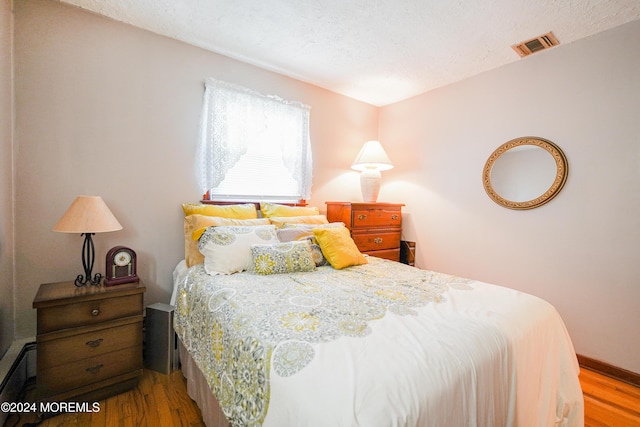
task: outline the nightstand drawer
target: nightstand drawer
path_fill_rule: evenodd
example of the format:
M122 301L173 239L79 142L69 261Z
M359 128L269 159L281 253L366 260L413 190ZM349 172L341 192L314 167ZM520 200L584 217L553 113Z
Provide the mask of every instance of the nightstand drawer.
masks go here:
M126 348L134 347L142 342L142 321L136 320L125 325L113 327L110 322L105 328L61 338L47 340L46 336L38 337L38 355L37 364L40 369L47 369L52 367L69 363Z
M38 309L37 315L38 319L38 335L52 331L63 329L85 326L125 317L139 315L143 309L143 294L137 294L119 297L98 299L90 301L55 306Z
M381 208L379 209L368 209L364 210L356 209L352 210L352 228L390 227L400 227L402 222L402 217L400 209L385 209Z
M385 232L367 233L359 234L354 231L352 238L361 252L365 252L388 249L399 249L400 246L401 232Z
M97 382L142 368L141 345L124 349L50 368L38 372L38 385L48 394L66 391Z

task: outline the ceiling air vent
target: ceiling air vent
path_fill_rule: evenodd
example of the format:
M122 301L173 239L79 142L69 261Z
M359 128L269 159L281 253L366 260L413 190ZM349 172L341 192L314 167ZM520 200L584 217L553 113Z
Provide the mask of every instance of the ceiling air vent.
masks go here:
M512 46L513 49L517 52L520 57L524 57L545 49L558 45L559 43L553 34L550 32L548 33L530 40L528 40Z

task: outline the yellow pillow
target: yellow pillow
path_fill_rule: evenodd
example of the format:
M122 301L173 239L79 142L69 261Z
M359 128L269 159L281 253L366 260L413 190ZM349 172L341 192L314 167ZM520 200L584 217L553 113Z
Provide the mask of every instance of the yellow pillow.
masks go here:
M269 225L269 219L248 219L242 220L227 218L208 216L196 214L187 216L184 219L185 260L188 267L199 264L204 263L204 257L199 250L197 241L208 226L230 226L234 225L238 226L247 225L251 226L260 225Z
M258 217L256 207L253 203L229 205L219 205L197 204L192 204L186 203L182 205L185 216L197 214L217 217L241 219L253 219Z
M286 217L299 216L318 215L320 210L316 207L309 207L289 206L264 202L260 202L260 208L263 217Z
M307 216L279 217L271 217L267 218L272 222L270 223L274 225L278 228L283 228L287 224L328 224L328 221L325 215L309 215Z
M315 228L312 230L321 248L323 254L332 267L336 269L342 269L349 266L367 264L368 262L364 255L358 249L350 234L349 230L345 227L337 227L333 228Z

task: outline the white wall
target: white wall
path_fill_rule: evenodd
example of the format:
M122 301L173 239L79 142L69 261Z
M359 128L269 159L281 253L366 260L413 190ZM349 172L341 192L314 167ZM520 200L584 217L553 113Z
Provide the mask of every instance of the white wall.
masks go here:
M169 301L173 269L184 254L181 203L198 201L201 197L192 173L194 163L204 78L213 77L244 85L259 91L311 105L311 135L314 153L315 183L311 203L323 206L324 201L332 197L334 170L349 169L340 163L343 153L335 153L336 146L354 158L362 142L377 135L377 108L295 80L120 23L54 1L24 0L17 2L15 19L17 176L16 181L16 253L17 283L16 323L20 337L35 335L35 312L30 306L40 283L74 279L81 271L81 236L55 233L50 230L78 194L101 195L123 227L123 231L95 235L97 259L94 271L104 272L104 255L110 247L123 243L136 250L139 260L138 273L147 285L146 304Z
M13 118L12 71L12 25L11 2L7 0L2 0L0 4L0 296L0 358L5 353L14 338L13 307L14 292L13 267L13 214L12 192L13 184L12 151L13 136L12 127Z
M500 284L540 296L556 306L566 323L578 353L636 372L640 372L640 250L640 56L635 53L640 36L639 21L572 44L560 46L466 80L381 109L380 116L380 137L396 167L383 175L383 192L406 204L405 238L417 241L417 264L421 267ZM495 148L512 138L534 135L557 143L568 157L569 176L563 191L548 204L530 211L512 211L496 205L485 193L481 179L484 164Z

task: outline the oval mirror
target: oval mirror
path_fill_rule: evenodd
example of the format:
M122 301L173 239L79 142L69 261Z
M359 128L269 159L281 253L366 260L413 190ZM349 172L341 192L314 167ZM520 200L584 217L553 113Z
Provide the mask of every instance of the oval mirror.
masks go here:
M531 137L524 137L509 141L496 149L486 162L483 173L483 182L485 190L491 199L501 206L512 209L532 209L547 203L558 194L566 182L568 171L567 159L561 149L550 141L541 138Z

